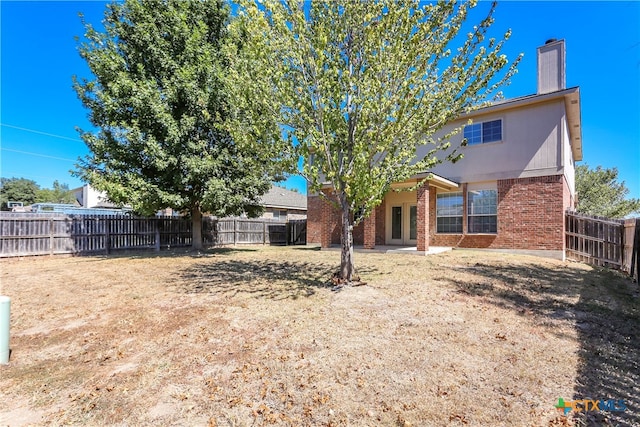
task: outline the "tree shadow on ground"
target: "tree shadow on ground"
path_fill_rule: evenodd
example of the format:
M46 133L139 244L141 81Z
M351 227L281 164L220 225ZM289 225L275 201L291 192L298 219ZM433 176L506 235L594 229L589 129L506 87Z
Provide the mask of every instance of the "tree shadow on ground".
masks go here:
M611 271L598 269L594 271L595 277L592 283L582 289L576 311L580 315L576 322L581 344L580 356L583 363L577 377L575 399L608 400L623 400L628 409L614 412L586 412L582 417L587 425L640 426L640 301L637 284L632 283L629 278Z
M503 308L515 310L522 315L538 316L542 323L554 327L555 320L568 320L575 325L580 345L579 355L580 361L573 396L557 396L569 400L623 400L626 407L625 411L585 411L575 415L578 425L599 426L640 426L640 295L638 285L622 274L599 268L580 268L576 265L564 264L546 265L533 261L525 264L507 266L488 263L478 263L466 266L449 266L450 275L438 279L453 284L463 293L477 297ZM461 280L454 278L463 273L467 278L470 273L472 280Z
M121 258L134 259L172 258L177 257L191 257L196 258L205 257L213 255L232 255L240 253L247 253L256 252L260 249L254 248L232 247L209 248L197 250L190 247L177 247L179 248L161 249L159 252L148 248L112 250L108 255L103 252L87 252L72 254L72 257L102 259L104 260Z
M331 276L337 270L335 265L297 261L253 260L245 260L241 261L232 259L216 261L210 259L206 262L192 266L180 272L180 279L177 288L179 292L215 294L231 297L241 294L249 294L259 298L265 298L277 300L290 299L313 296L318 288L332 287ZM365 274L374 270L364 268L358 271Z

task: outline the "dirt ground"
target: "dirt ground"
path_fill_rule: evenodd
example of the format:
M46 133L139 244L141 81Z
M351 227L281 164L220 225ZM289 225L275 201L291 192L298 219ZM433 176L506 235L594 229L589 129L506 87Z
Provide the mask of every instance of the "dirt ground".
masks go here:
M453 426L640 425L640 301L637 284L618 274L582 265L531 257L460 250L426 257L384 254L355 254L359 273L367 285L335 291L326 283L339 262L339 253L305 248L241 247L200 253L181 252L139 253L106 257L46 257L0 260L0 293L12 297L10 364L0 367L0 425L171 425L236 426ZM623 399L626 411L563 412L554 407L559 399Z

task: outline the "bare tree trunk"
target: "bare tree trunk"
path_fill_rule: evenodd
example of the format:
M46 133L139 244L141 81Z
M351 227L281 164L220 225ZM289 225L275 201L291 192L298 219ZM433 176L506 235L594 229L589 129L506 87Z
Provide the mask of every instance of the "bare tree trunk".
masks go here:
M192 208L191 212L192 222L192 249L199 250L203 248L202 231L202 212L199 205L197 205Z
M341 252L341 257L340 278L346 281L346 283L350 283L353 281L355 273L355 268L353 256L353 227L349 207L345 195L341 194L339 198L342 212Z

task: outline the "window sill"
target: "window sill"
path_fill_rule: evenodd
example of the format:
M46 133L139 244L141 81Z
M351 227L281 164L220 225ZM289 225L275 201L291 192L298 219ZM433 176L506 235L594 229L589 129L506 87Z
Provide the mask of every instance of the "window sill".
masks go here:
M490 233L463 233L453 232L449 233L445 232L435 232L434 236L435 235L448 236L497 236L498 232Z
M487 233L466 233L466 235L473 236L497 236L498 233L496 232L490 233L491 232Z

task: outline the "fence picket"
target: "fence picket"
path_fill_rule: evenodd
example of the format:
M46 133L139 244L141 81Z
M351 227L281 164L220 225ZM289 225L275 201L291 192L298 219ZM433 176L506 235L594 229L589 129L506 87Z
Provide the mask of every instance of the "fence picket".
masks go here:
M573 212L567 212L565 217L566 253L568 258L594 265L618 269L629 272L633 264L633 257L630 252L633 247L634 235L640 222L635 220L619 220L580 214Z

